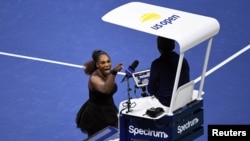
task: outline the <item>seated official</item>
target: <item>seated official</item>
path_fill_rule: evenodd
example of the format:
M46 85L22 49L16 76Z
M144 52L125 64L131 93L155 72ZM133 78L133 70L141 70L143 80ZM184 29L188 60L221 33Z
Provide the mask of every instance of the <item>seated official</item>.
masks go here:
M149 83L147 87L147 89L150 94L150 95L154 95L163 105L169 107L171 102L172 93L174 85L177 69L179 58L179 54L178 54L174 51L175 45L175 41L173 40L161 37L157 37L157 45L159 53L161 54L159 58L155 59L151 64L150 73ZM189 71L190 71L188 62L184 57L183 61L178 87L190 81L190 76Z

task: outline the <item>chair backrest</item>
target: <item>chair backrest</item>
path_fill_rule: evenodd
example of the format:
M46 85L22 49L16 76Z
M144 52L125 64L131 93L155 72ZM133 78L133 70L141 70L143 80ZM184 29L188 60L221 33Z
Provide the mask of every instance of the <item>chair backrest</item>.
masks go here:
M191 81L179 87L176 92L176 99L173 101L170 102L174 102L172 110L175 111L183 107L192 101L193 100L192 96L193 98L194 82L195 81Z

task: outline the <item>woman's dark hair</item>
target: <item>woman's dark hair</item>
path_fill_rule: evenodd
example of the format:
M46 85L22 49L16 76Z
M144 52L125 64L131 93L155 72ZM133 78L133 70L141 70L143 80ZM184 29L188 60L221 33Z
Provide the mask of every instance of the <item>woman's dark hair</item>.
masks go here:
M170 39L162 37L158 36L160 37L157 37L157 46L158 48L162 53L169 52L173 51L175 47L175 40Z
M84 71L86 74L90 75L97 69L96 64L96 63L99 59L101 55L105 55L109 56L107 53L101 50L94 50L92 54L92 60L88 61L89 62L84 63L85 68Z

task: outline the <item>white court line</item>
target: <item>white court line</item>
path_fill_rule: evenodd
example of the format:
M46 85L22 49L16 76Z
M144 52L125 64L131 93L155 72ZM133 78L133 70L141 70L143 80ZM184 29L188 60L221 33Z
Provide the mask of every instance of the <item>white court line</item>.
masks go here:
M226 59L222 62L211 69L205 73L205 76L207 76L214 72L215 71L223 66L227 63L231 61L240 55L245 52L249 49L250 49L250 43L249 45L245 47L228 58ZM196 83L201 80L201 76L200 76L194 80L194 83Z
M62 65L73 67L82 68L83 68L85 67L81 65L77 65L68 63L62 62L51 60L39 58L26 56L22 55L15 54L3 52L0 52L1 55L9 56L19 58L25 59L38 61L50 63Z
M32 57L21 55L9 53L4 52L0 52L0 55L2 55L14 57L21 58L25 59L38 61L50 63L62 65L73 67L80 68L85 68L85 66L81 65L79 65L68 63L57 61L45 59L40 58ZM205 76L208 76L209 75L232 60L248 50L249 48L250 50L250 43L249 45L237 52L222 62L211 69L205 73ZM200 81L201 80L201 76L200 76L194 80L194 83L196 83ZM124 72L118 72L118 74L122 75L126 75L125 74Z
M85 69L85 66L81 65L79 65L68 63L57 61L45 59L33 57L21 55L9 53L4 52L0 52L0 55L10 56L13 57L25 59L38 61L50 63L55 64L67 66L72 67L81 68ZM118 74L122 75L126 75L125 74L124 72L118 72Z

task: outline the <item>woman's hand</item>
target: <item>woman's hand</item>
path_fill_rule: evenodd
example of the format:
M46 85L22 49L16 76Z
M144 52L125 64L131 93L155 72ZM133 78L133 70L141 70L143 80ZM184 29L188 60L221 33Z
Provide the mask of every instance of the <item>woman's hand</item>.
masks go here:
M123 63L118 63L120 64L116 65L114 69L113 70L113 71L120 72L123 68Z

